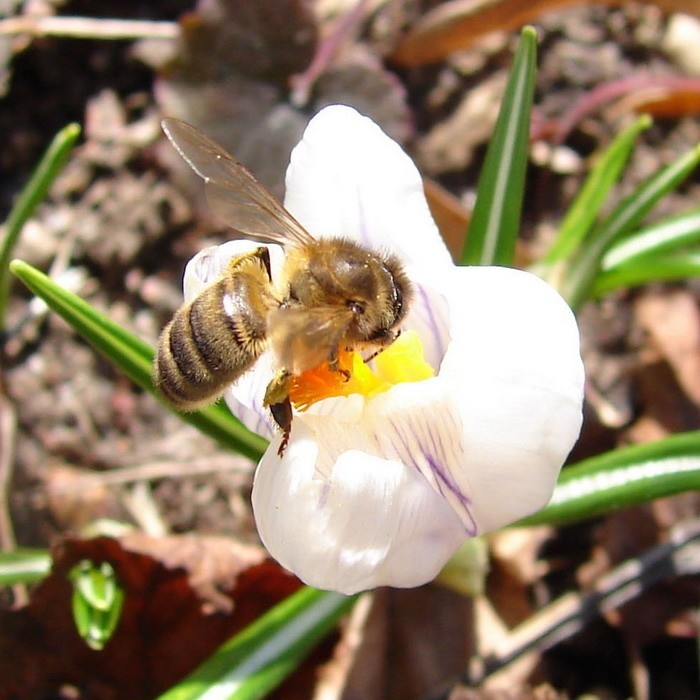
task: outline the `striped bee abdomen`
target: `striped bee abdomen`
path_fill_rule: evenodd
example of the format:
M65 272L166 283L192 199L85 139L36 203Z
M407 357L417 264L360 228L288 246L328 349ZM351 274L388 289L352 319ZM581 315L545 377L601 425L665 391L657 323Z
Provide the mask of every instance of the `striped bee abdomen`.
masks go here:
M266 319L268 311L277 304L271 289L267 248L260 248L255 251L234 259L229 264L223 276L206 288L193 300L178 310L159 338L153 376L159 392L179 410L192 410L213 402L232 383L253 365L266 346Z

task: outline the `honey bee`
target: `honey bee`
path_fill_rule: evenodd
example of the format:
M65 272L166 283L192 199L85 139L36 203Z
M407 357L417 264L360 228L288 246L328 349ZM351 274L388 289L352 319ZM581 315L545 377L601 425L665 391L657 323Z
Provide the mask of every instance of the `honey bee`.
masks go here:
M289 439L293 413L289 394L292 377L326 362L331 370L347 375L338 362L340 350L377 353L397 339L400 325L408 310L413 288L398 258L387 253L369 250L356 242L342 238L314 238L251 174L241 163L189 123L168 118L162 122L164 132L186 162L205 182L205 191L212 213L235 229L235 236L262 243L282 245L285 255L279 280L272 280L269 252L265 245L232 259L217 280L203 289L198 296L178 310L159 338L153 373L158 390L176 409L190 411L215 401L227 387L250 369L264 351L271 348L279 368L265 392L264 404L283 433L280 455Z

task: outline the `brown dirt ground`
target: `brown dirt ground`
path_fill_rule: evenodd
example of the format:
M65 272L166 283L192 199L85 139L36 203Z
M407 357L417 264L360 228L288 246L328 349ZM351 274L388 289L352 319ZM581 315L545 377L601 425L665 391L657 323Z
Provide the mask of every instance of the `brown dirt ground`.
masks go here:
M514 34L490 35L478 45L438 64L406 70L379 58L396 17L386 7L353 37L313 88L308 104L300 109L290 106L285 83L295 61L304 66L305 49L270 49L270 61L255 74L234 73L236 57L199 65L197 55L168 64L154 44L45 37L12 48L5 68L10 71L0 107L0 208L6 212L52 135L70 120L84 124L86 136L24 234L16 255L45 270L61 257L65 267L79 272L78 292L98 308L150 343L179 304L182 267L197 249L226 237L207 220L190 185L173 168L159 135L158 119L166 114L190 115L218 135L230 121L227 89L242 97L241 124L230 126L227 138L255 172L277 191L290 148L308 117L321 105L343 98L373 114L415 154L420 167L466 203L471 200L489 132L475 127L479 114L488 125L494 110L460 112L467 98L479 90L493 102L513 54ZM123 520L151 533L224 534L251 544L257 541L247 499L253 467L184 424L95 355L61 320L30 307L28 294L17 284L10 308L3 363L4 388L17 416L16 443L9 503L16 540L22 546L44 546L102 517ZM700 428L697 368L698 280L616 294L586 308L581 316L585 359L595 397L587 406L585 428L572 460L599 453L620 444L657 439L671 433ZM514 694L477 697L540 697L515 690L522 684L546 682L573 697L589 692L604 698L625 698L648 686L656 698L691 698L700 696L691 604L668 582L637 599L638 613L601 618L507 680ZM536 122L544 132L560 123L573 103L598 85L642 72L682 74L683 70L662 48L669 21L652 5L629 5L622 9L596 7L551 13L541 18ZM543 545L520 565L494 555L487 588L502 618L514 623L566 591L585 586L616 563L660 541L678 520L697 513L697 501L688 496L543 534ZM385 667L376 671L372 691L353 674L346 697L430 697L455 669L435 671L436 639L411 617L429 600L436 619L463 604L428 587L424 593L381 594L377 616L408 618L408 632L386 622L383 633ZM562 166L531 165L523 233L526 255L537 256L579 184L586 158L608 141L632 115L622 100L594 111L576 124L563 145L553 149ZM650 173L700 141L697 114L661 119L642 137L618 193L623 194ZM194 6L189 0L72 2L58 3L61 15L173 20ZM697 206L700 183L697 175L660 206L663 215ZM245 125L263 123L273 109L283 115L281 132L251 132ZM433 671L404 689L405 677L416 669L415 658L434 664ZM408 24L417 13L415 3L401 3ZM94 475L122 475L118 483L85 478ZM534 153L551 152L542 138ZM368 632L365 645L379 644ZM682 605L664 606L674 596Z

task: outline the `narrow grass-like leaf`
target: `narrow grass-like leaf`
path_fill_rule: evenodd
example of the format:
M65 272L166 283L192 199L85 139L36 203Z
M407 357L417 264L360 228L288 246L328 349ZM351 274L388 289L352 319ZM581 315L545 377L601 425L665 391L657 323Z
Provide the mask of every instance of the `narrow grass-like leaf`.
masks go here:
M10 264L11 271L35 294L44 300L48 306L68 323L94 347L141 388L155 394L155 389L151 377L151 369L154 352L151 347L93 308L81 298L58 285L43 273L22 261L16 260ZM245 428L221 403L196 412L186 413L176 412L183 420L192 424L224 446L255 460L260 458L266 446L266 441Z
M671 436L653 443L620 448L586 460L564 469L549 504L541 511L517 523L521 525L547 524L556 525L592 517L678 493L700 489L700 430Z
M611 247L603 258L601 266L603 271L611 271L618 267L626 267L636 260L646 259L651 260L651 256L662 252L666 252L696 243L700 243L700 208L658 223L629 236Z
M26 221L30 218L36 207L44 198L48 190L65 163L80 134L80 125L70 124L60 131L54 138L16 202L6 223L5 235L0 246L0 330L4 330L6 311L10 289L10 280L8 269L15 245Z
M295 669L316 644L335 627L338 621L353 605L355 598L308 588L303 588L266 613L222 646L203 664L179 684L160 696L158 700L250 700L264 697Z
M560 291L572 308L578 309L588 297L600 268L602 258L609 247L622 236L632 231L662 197L677 187L700 163L700 147L699 145L648 179L618 206L583 243L578 254L571 258L567 267L567 274Z
M619 265L608 271L604 271L596 277L590 296L594 298L599 298L604 295L621 288L630 288L654 282L667 281L676 281L700 276L700 252L694 251L679 251L665 254L661 254L638 259L624 265Z
M48 550L19 548L9 552L0 552L0 585L30 584L41 580L49 574L52 562Z
M522 30L519 46L515 55L496 126L488 148L483 169L478 184L476 201L461 259L463 264L512 266L517 238L520 227L525 178L529 152L530 117L535 83L536 53L536 32L531 26Z
M598 156L579 192L564 216L552 246L540 263L548 266L565 259L574 252L594 225L604 202L619 179L632 151L639 134L651 125L651 119L646 115L642 115L628 128L618 135L604 152Z

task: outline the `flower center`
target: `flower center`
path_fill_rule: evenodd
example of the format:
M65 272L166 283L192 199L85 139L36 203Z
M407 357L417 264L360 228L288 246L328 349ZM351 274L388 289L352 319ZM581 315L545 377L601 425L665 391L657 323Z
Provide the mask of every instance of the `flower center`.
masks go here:
M289 396L295 408L300 411L306 410L313 404L326 398L356 394L371 397L384 392L396 384L404 382L416 382L435 377L435 372L424 358L424 350L419 335L414 331L405 331L393 343L374 358L371 368L357 351L340 351L338 358L339 371L330 370L327 362L293 377Z

